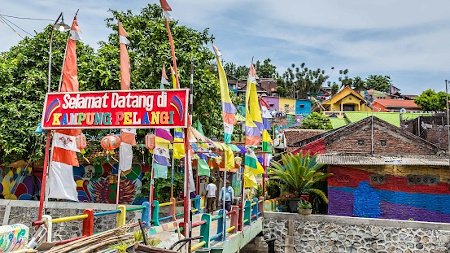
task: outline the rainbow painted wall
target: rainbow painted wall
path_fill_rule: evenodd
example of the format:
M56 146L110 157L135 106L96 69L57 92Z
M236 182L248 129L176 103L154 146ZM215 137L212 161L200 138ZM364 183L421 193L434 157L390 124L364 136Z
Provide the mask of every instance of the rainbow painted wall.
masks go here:
M328 192L329 202L328 213L334 215L364 217L424 221L450 223L450 172L447 167L429 168L422 166L353 166L349 167L339 166L329 166L328 171L334 174L328 180Z
M110 203L115 203L116 194L118 165L106 163L102 165L86 165L73 168L74 172L74 180L77 184L78 198L79 202ZM38 171L33 171L30 167L26 169L22 168L10 168L0 167L0 192L4 199L21 200L39 200L42 173ZM145 172L149 170L148 166L142 166L139 164L133 164L132 169L126 172L122 173L120 195L120 203L129 204L141 204L142 199L138 199L139 193L139 189L142 185L142 178Z

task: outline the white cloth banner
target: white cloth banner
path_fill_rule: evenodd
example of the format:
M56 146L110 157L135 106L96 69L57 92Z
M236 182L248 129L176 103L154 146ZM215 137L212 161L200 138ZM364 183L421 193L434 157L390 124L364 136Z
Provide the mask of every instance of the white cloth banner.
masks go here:
M51 147L57 147L72 151L79 152L81 152L80 151L77 146L76 141L76 136L72 136L63 134L56 132L55 132L53 136L53 146Z
M128 171L132 166L133 155L132 146L129 144L123 142L120 144L119 151L119 169L122 171Z
M50 164L48 179L48 191L49 189L48 197L56 199L63 199L75 201L78 201L78 194L76 188L76 184L74 180L73 173L73 167L70 165L58 162L52 161Z

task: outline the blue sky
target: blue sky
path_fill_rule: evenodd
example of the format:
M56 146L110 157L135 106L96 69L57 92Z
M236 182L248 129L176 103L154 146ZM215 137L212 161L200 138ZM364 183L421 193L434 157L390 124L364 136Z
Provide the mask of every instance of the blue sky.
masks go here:
M192 1L168 0L173 9L172 16L182 24L201 30L207 27L216 38L216 44L221 50L225 61L231 61L241 65L248 65L252 57L259 59L271 58L281 74L292 63L298 64L305 62L309 68L324 68L331 76L331 80L338 78L337 69L349 68L351 76L359 75L364 78L371 74L390 75L393 83L401 89L404 94L416 94L428 88L439 90L445 90L444 79L450 79L450 11L450 2L445 0L422 1L416 0L380 0L376 1L346 0L319 0L315 1L297 0L198 0ZM145 1L101 0L91 1L85 0L71 1L41 0L1 0L0 13L14 16L55 19L62 10L69 24L73 15L79 7L79 24L82 30L83 41L97 49L97 41L105 40L110 31L105 25L104 19L110 16L108 9L123 10L131 10L136 13L148 3L160 3L156 0ZM0 52L5 51L18 42L21 38L0 21ZM48 22L9 19L33 35L34 31L41 31ZM21 34L25 35L23 31L17 30ZM336 69L333 73L332 66Z

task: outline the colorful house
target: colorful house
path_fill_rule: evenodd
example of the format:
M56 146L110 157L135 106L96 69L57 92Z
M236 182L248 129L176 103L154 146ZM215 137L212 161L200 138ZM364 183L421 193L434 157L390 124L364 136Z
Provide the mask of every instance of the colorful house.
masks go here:
M265 96L261 98L269 105L271 111L294 115L301 115L305 116L311 113L312 107L311 101L306 99L299 99L285 98Z
M346 86L328 100L324 101L322 104L327 111L371 111L371 108L367 106L367 104L363 97L349 86Z
M372 102L372 107L373 111L386 112L399 112L403 110L408 111L419 111L421 110L419 106L413 101L415 100L395 99L375 99L373 103Z
M450 178L449 161L442 149L423 139L378 118L371 116L360 121L332 131L314 136L291 145L297 147L292 153L305 152L317 154L319 162L327 165L327 171L334 174L327 181L329 202L328 213L334 215L363 217L440 222L450 222Z

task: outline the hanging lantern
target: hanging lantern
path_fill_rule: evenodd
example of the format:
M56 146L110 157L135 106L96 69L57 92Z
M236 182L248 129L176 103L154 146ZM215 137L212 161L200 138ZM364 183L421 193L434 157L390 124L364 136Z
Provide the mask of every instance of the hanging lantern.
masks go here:
M101 144L102 148L109 152L119 147L121 142L120 138L118 136L109 134L101 139Z
M87 145L86 138L84 134L79 134L81 135L76 136L76 141L77 147L80 151L81 150L85 149Z
M152 150L155 148L155 135L153 134L147 134L145 138L145 146L147 149Z

